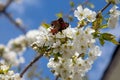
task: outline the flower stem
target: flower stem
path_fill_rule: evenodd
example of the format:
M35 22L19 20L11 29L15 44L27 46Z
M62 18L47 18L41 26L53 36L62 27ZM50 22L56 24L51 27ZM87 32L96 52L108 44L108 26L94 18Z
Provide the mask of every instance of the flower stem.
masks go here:
M36 57L35 58L35 59L31 61L21 73L20 76L22 78L26 71L36 62L44 55L42 54L41 54Z

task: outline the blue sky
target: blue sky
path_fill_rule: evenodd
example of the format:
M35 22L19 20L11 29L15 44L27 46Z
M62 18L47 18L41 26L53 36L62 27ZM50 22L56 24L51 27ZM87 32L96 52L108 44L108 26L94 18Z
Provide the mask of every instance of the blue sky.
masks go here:
M46 21L48 23L52 22L51 21L56 19L56 18L55 14L61 12L66 13L70 10L69 1L70 0L22 0L22 2L18 4L19 3L12 3L8 9L7 11L11 13L12 14L14 18L18 18L18 17L22 19L24 24L27 26L27 30L36 29L40 26L41 22ZM101 77L107 65L108 64L115 47L116 46L111 43L107 42L104 47L101 47L102 52L102 56L97 59L93 65L93 66L92 70L88 73L89 79L90 80L100 80ZM7 44L7 43L10 39L15 38L23 33L15 27L4 15L0 14L0 44ZM53 77L48 70L46 65L47 61L46 59L42 58L39 63L40 63L40 65L43 69L45 72L43 73L44 77L46 75L51 77L51 80L53 80ZM97 11L99 10L106 4L104 0L88 0L94 3L96 8L93 10ZM25 57L25 58L29 56L30 57L26 59L26 62L32 61L30 60L34 58L33 57L35 53L34 51L29 49L29 50L26 51L24 55ZM120 39L119 31L120 29L119 25L115 30L109 30L108 32L113 33L118 37L116 38ZM84 0L75 0L75 2L78 6L78 3L81 3L79 2ZM78 22L74 22L70 25L74 26ZM22 65L25 66L26 64ZM3 1L5 0L1 0Z

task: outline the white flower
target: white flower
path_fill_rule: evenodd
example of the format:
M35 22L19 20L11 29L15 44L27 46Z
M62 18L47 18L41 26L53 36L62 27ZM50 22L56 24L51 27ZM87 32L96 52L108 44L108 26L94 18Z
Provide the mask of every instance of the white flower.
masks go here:
M65 36L72 39L74 36L75 31L74 28L68 27L68 28L62 31Z
M26 33L26 37L28 41L29 44L32 44L35 40L36 42L36 36L38 36L40 32L38 31L40 30L32 30Z
M58 42L57 40L55 44L54 42L52 48L55 48L60 46L61 44L61 43L58 39Z
M91 51L90 50L90 55L93 56L100 56L101 54L100 47L96 46L95 45Z
M109 28L115 28L117 26L119 19L119 18L120 17L116 16L117 17L111 16L108 21L108 23L107 23Z
M7 46L3 45L0 45L0 56L2 59L1 60L8 64L10 64L12 66L20 66L18 65L25 62L23 56L22 58L23 53L26 49L27 45L28 47L28 42L25 36L23 35L19 36L18 38L12 39L8 42Z
M74 16L78 18L79 21L80 19L80 21L86 18L84 15L84 10L81 5L76 8L78 9L74 11Z
M17 19L15 20L18 25L23 25L23 21L19 18L15 18Z
M89 22L91 22L95 21L96 17L96 12L91 10L87 8L84 9L84 14Z
M9 66L5 65L2 65L0 62L0 69L1 71L5 71L9 69Z
M120 11L116 9L119 8L117 6L113 6L110 10L110 16L108 22L109 23L107 23L109 28L115 28L117 25L119 20L120 12Z
M4 58L6 62L8 62L13 65L16 65L17 67L18 63L17 56L15 52L7 52L9 53L4 53L3 58Z
M8 66L4 64L0 64L0 72L1 70L0 75L0 80L23 80L19 77L21 76L17 73L14 73L14 71L8 69L10 68Z
M115 5L110 9L109 13L110 11L110 15L115 17L120 15L120 11L116 9L118 9L119 8Z
M49 41L53 42L52 41L51 38L48 36L50 36L49 32L50 31L41 26L39 29L39 34L40 35L36 36L36 42L33 44L37 44L37 46L42 47L43 45L47 46L51 44Z
M19 54L23 53L23 51L25 51L27 43L26 40L25 36L22 35L17 38L15 39L11 39L8 43L7 46L8 47L10 51L13 51Z
M96 12L91 10L87 8L83 9L81 5L76 8L78 9L74 11L74 16L77 17L78 20L81 21L85 19L86 19L90 22L91 22L95 21L96 17Z

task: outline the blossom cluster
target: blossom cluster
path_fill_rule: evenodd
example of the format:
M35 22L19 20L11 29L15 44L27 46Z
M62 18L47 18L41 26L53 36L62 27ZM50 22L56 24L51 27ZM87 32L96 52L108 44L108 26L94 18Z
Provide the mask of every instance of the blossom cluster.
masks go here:
M94 30L89 27L84 30L83 28L71 28L70 26L61 32L59 32L56 34L55 35L50 32L50 28L47 28L47 29L41 26L39 30L34 30L27 33L27 38L31 39L33 42L31 46L40 54L46 55L45 56L50 58L48 63L48 67L52 69L51 70L54 74L54 75L58 76L63 80L78 80L82 79L82 78L88 70L90 70L93 63L96 58L101 55L101 52L99 47L95 45L95 39L93 39L92 33L95 32Z
M83 9L83 7L81 5L76 8L78 9L74 11L75 18L76 17L77 17L79 21L83 21L81 20L87 19L87 21L91 22L95 21L96 17L96 12L91 10L87 8Z
M84 31L82 28L73 28L69 27L61 32L59 32L55 35L53 35L49 30L51 29L46 29L42 27L40 27L39 32L39 35L36 35L36 40L32 45L33 49L37 50L38 52L42 54L44 53L44 55L50 58L48 63L48 67L52 69L51 70L55 75L60 77L63 80L80 80L91 67L91 66L93 63L93 61L98 57L96 56L100 56L101 52L99 48L99 47L94 44L95 43L95 39L93 39L92 32L93 34L94 30L90 28L86 28ZM37 30L35 34L37 34L38 32ZM32 31L31 31L32 34L34 32ZM30 35L30 31L29 33Z
M1 64L0 62L0 80L21 80L21 79L18 73L14 73L14 71L9 70L9 66L4 65L6 64Z
M32 30L28 32L27 31L26 35L21 35L18 37L14 39L11 39L6 46L2 44L0 44L0 59L1 57L0 61L4 62L5 63L9 64L13 66L19 66L20 64L25 62L25 60L23 56L24 51L25 53L26 48L30 46L36 39L36 36L40 34L39 33L37 30Z
M108 21L107 25L108 23L108 27L113 28L115 28L117 25L119 20L120 12L118 9L117 11L118 7L119 6L114 5L110 10L109 13L110 17L109 17Z
M19 36L19 37L15 39L11 39L8 43L7 46L0 44L0 57L2 58L1 61L3 62L4 61L6 63L14 66L18 66L20 63L24 63L24 59L22 55L23 55L23 53L26 49L27 43L26 45L26 40L25 36L21 36L23 35Z

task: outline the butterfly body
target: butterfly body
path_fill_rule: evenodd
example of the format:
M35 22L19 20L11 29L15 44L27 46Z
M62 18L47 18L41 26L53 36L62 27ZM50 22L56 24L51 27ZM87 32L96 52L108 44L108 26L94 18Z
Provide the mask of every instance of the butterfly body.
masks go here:
M52 30L51 28L51 33L54 35L58 33L58 32L62 32L62 30L66 29L69 25L69 23L65 22L64 22L63 18L60 18L57 20L52 21L51 25L53 28Z

